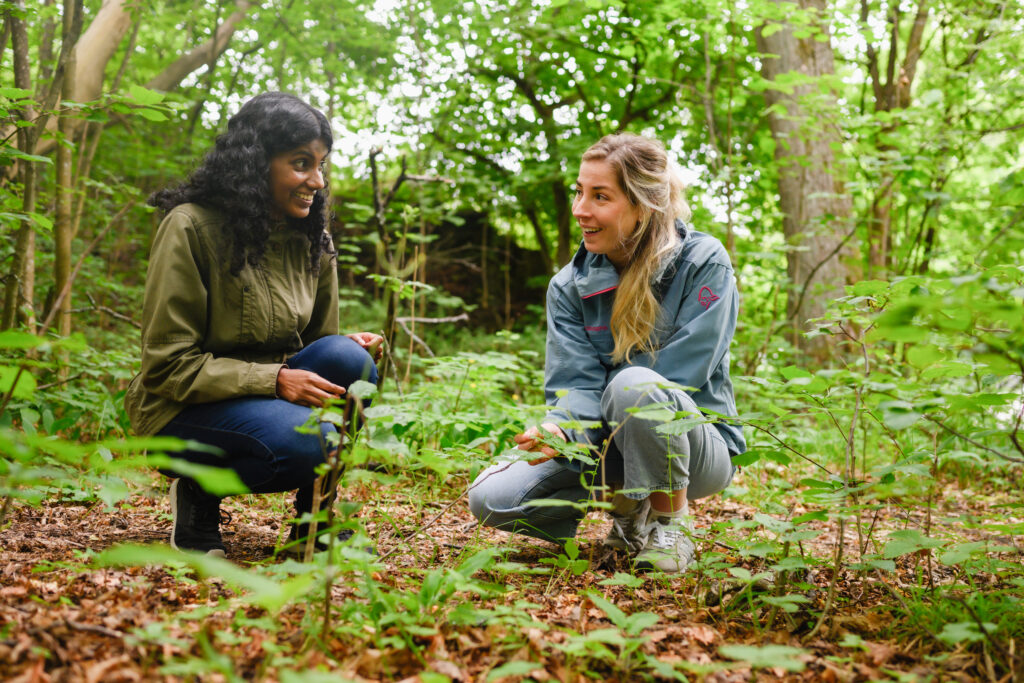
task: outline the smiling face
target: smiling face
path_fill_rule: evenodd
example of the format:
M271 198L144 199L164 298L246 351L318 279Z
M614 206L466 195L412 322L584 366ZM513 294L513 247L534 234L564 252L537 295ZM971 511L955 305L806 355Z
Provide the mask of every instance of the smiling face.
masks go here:
M606 255L620 271L628 264L628 255L623 243L635 230L639 217L639 208L629 202L624 190L619 185L612 167L605 159L582 161L576 184L573 205L573 214L583 231L584 246L591 253Z
M288 217L301 219L309 215L316 192L325 186L322 165L328 153L328 149L321 140L313 141L274 156L270 159L269 180L271 199L271 216L276 219Z

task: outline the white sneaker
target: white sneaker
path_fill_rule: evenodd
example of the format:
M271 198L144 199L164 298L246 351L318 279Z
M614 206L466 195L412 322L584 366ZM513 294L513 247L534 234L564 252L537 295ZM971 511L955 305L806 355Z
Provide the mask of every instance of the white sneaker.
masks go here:
M612 527L604 541L605 547L620 551L639 552L647 543L649 531L647 519L650 511L650 504L648 499L637 501L617 493L612 498L612 507L609 512L613 522Z
M647 526L649 534L646 543L635 559L635 569L649 571L654 570L670 573L678 573L683 571L695 560L695 546L691 538L692 529L688 516L684 514L677 516L666 515L652 509Z

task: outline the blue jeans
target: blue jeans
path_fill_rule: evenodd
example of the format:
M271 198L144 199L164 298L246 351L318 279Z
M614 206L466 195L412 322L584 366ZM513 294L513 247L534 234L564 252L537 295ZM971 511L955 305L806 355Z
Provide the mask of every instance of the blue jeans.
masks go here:
M701 415L699 409L686 391L661 386L671 383L653 370L638 366L621 371L606 387L602 396L603 439L609 439L602 467L580 470L579 465L557 457L534 466L523 460L493 465L480 473L469 492L469 509L482 524L549 540L561 541L575 536L584 511L573 505L537 506L528 504L535 499L560 500L575 503L591 500L591 488L604 476L605 483L624 490L624 495L637 500L647 498L653 491L673 491L685 489L689 501L719 493L731 482L735 470L724 438L711 423L700 423L684 433L666 436L655 429L662 423L633 416L630 409L652 404L668 405L675 410Z
M160 435L195 441L218 449L222 455L199 451L180 451L171 455L196 463L234 470L251 493L268 493L298 489L297 502L311 501L316 468L325 461L328 447L327 434L337 429L330 423L320 423L320 434L297 432L296 428L306 424L312 409L273 397L247 396L217 402L191 405L176 416L160 431ZM288 359L289 368L309 370L336 384L347 387L360 378L376 383L377 371L370 355L352 339L338 335L318 339Z

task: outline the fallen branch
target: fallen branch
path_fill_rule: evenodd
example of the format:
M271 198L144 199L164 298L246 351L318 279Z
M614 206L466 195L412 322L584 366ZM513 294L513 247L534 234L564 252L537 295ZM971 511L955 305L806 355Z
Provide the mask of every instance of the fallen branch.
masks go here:
M398 318L396 321L402 329L413 341L417 343L425 350L429 357L433 358L436 357L432 350L420 337L410 330L406 324L405 320Z
M100 625L88 624L74 621L69 619L65 619L65 624L70 628L77 630L96 633L121 640L125 639L125 633L105 627Z
M396 322L435 323L466 322L469 320L468 314L463 313L455 316L436 318L429 318L409 316L405 317L397 317Z
M94 311L104 313L114 318L127 323L140 330L142 325L129 316L108 307L96 304L92 296L87 294L91 306L70 309L72 313L90 312Z

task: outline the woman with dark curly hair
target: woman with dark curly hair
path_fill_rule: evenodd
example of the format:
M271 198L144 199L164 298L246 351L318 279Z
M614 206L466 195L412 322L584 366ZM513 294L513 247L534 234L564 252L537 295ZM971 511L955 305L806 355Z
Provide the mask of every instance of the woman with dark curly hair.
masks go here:
M308 535L308 514L313 513L315 470L325 459L324 445L333 426L321 423L321 434L299 433L314 407L343 396L355 380L377 381L372 353L380 354L381 336L367 332L339 336L338 287L335 253L327 227L329 211L323 169L334 140L325 115L298 98L282 93L265 93L250 99L228 123L228 128L186 183L154 193L149 202L166 214L155 235L148 268L142 327L142 369L130 385L124 402L134 430L139 434L172 436L202 444L204 448L175 453L174 457L196 464L232 469L251 493L297 490L295 506L300 523L292 527L289 541L299 541ZM220 530L220 500L189 477L177 476L171 484L172 547L225 556ZM329 504L336 492L324 491L321 498Z

